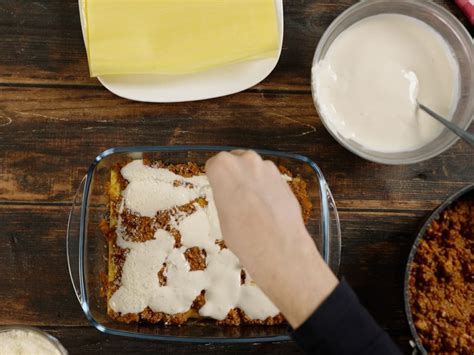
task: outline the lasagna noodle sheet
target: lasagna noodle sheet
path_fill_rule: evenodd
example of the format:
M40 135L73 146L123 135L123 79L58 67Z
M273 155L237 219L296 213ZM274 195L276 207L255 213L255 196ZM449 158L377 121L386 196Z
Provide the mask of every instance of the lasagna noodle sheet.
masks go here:
M274 0L85 0L86 42L91 76L133 74L166 74L173 75L193 73L232 63L277 55L278 45L278 30L276 9Z

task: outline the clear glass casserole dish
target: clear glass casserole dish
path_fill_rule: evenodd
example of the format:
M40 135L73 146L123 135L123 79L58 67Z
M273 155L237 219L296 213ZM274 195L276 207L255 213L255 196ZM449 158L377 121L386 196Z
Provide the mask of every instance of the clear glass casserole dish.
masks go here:
M205 165L206 160L221 151L226 151L239 148L215 146L182 146L160 147L150 147L111 148L98 155L78 188L69 217L67 233L67 254L70 276L76 295L87 318L93 326L104 333L146 339L194 342L264 342L290 340L288 326L243 326L237 327L221 326L199 322L189 323L182 326L164 326L141 323L127 324L116 322L109 318L107 314L106 299L99 293L102 285L99 274L107 272L107 242L99 227L99 223L107 214L107 198L105 192L106 185L109 180L110 169L114 164L132 159L142 159L159 160L169 163L183 163L192 162ZM327 183L318 166L308 158L300 155L282 152L255 149L262 156L286 167L293 173L302 177L306 182L313 208L307 228L326 262L336 274L340 263L341 237L339 220L335 204Z

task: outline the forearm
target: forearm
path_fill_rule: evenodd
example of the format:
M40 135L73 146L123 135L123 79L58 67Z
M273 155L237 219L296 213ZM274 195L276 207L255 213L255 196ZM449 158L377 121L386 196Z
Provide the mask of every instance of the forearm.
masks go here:
M284 315L290 324L296 331L294 337L306 351L324 353L398 353L398 349L359 303L355 295L345 283L338 286L338 280L325 263L305 227L299 202L273 162L263 160L253 151L237 151L231 153L223 152L212 158L206 163L206 171L212 186L222 231L226 244L236 255L258 285Z
M285 271L281 273L279 282L269 286L268 292L273 296L275 304L279 307L280 311L284 314L291 326L295 329L302 325L334 290L337 286L339 282L335 276L323 260L309 236L307 236L308 245L299 245L295 250L296 255L287 259L287 264ZM279 287L279 290L275 290L275 286ZM288 262L288 260L292 260L295 262Z

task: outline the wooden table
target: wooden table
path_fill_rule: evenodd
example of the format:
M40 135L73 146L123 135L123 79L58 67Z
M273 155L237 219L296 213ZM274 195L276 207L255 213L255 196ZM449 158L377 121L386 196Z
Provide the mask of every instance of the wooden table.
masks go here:
M450 194L474 180L473 151L460 142L440 156L424 163L407 166L384 166L362 160L341 147L324 129L313 106L310 88L310 67L315 47L323 32L334 18L355 1L331 1L285 0L285 36L282 56L276 70L262 83L242 93L208 101L173 104L146 104L124 100L110 93L89 76L79 21L77 0L1 0L0 8L0 325L23 324L41 327L60 339L71 353L144 352L205 353L209 352L264 351L286 354L300 351L294 343L235 345L199 345L141 341L101 334L87 323L71 287L66 263L65 232L72 195L96 154L109 147L139 145L212 144L267 148L297 152L309 156L319 164L328 179L339 208L343 238L340 274L351 283L366 306L403 349L408 350L409 333L404 314L402 288L406 259L418 227L428 213ZM462 15L451 1L437 1L451 10L466 23Z

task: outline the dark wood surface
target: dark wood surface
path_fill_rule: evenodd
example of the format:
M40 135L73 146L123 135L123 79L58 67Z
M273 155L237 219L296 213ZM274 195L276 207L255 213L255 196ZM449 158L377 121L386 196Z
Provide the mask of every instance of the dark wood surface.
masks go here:
M312 103L309 72L315 47L324 30L334 18L355 1L333 1L285 0L285 41L281 59L276 69L264 82L242 93L208 101L175 104L148 104L129 101L114 96L89 77L79 21L77 1L73 0L1 0L0 8L0 325L21 324L41 327L59 338L71 353L190 353L259 351L285 354L299 351L294 343L234 345L199 345L141 341L103 335L88 324L73 293L66 265L65 235L67 216L75 189L94 157L104 149L114 146L192 144L221 144L287 150L307 155L318 163L327 177L340 211L343 236L341 274L351 283L368 309L404 350L408 351L409 333L404 315L402 285L407 256L420 224L433 208L453 192L474 181L474 167L471 150L461 142L440 156L424 163L407 166L383 166L365 161L353 155L337 144L322 126ZM438 1L467 23L451 1Z

